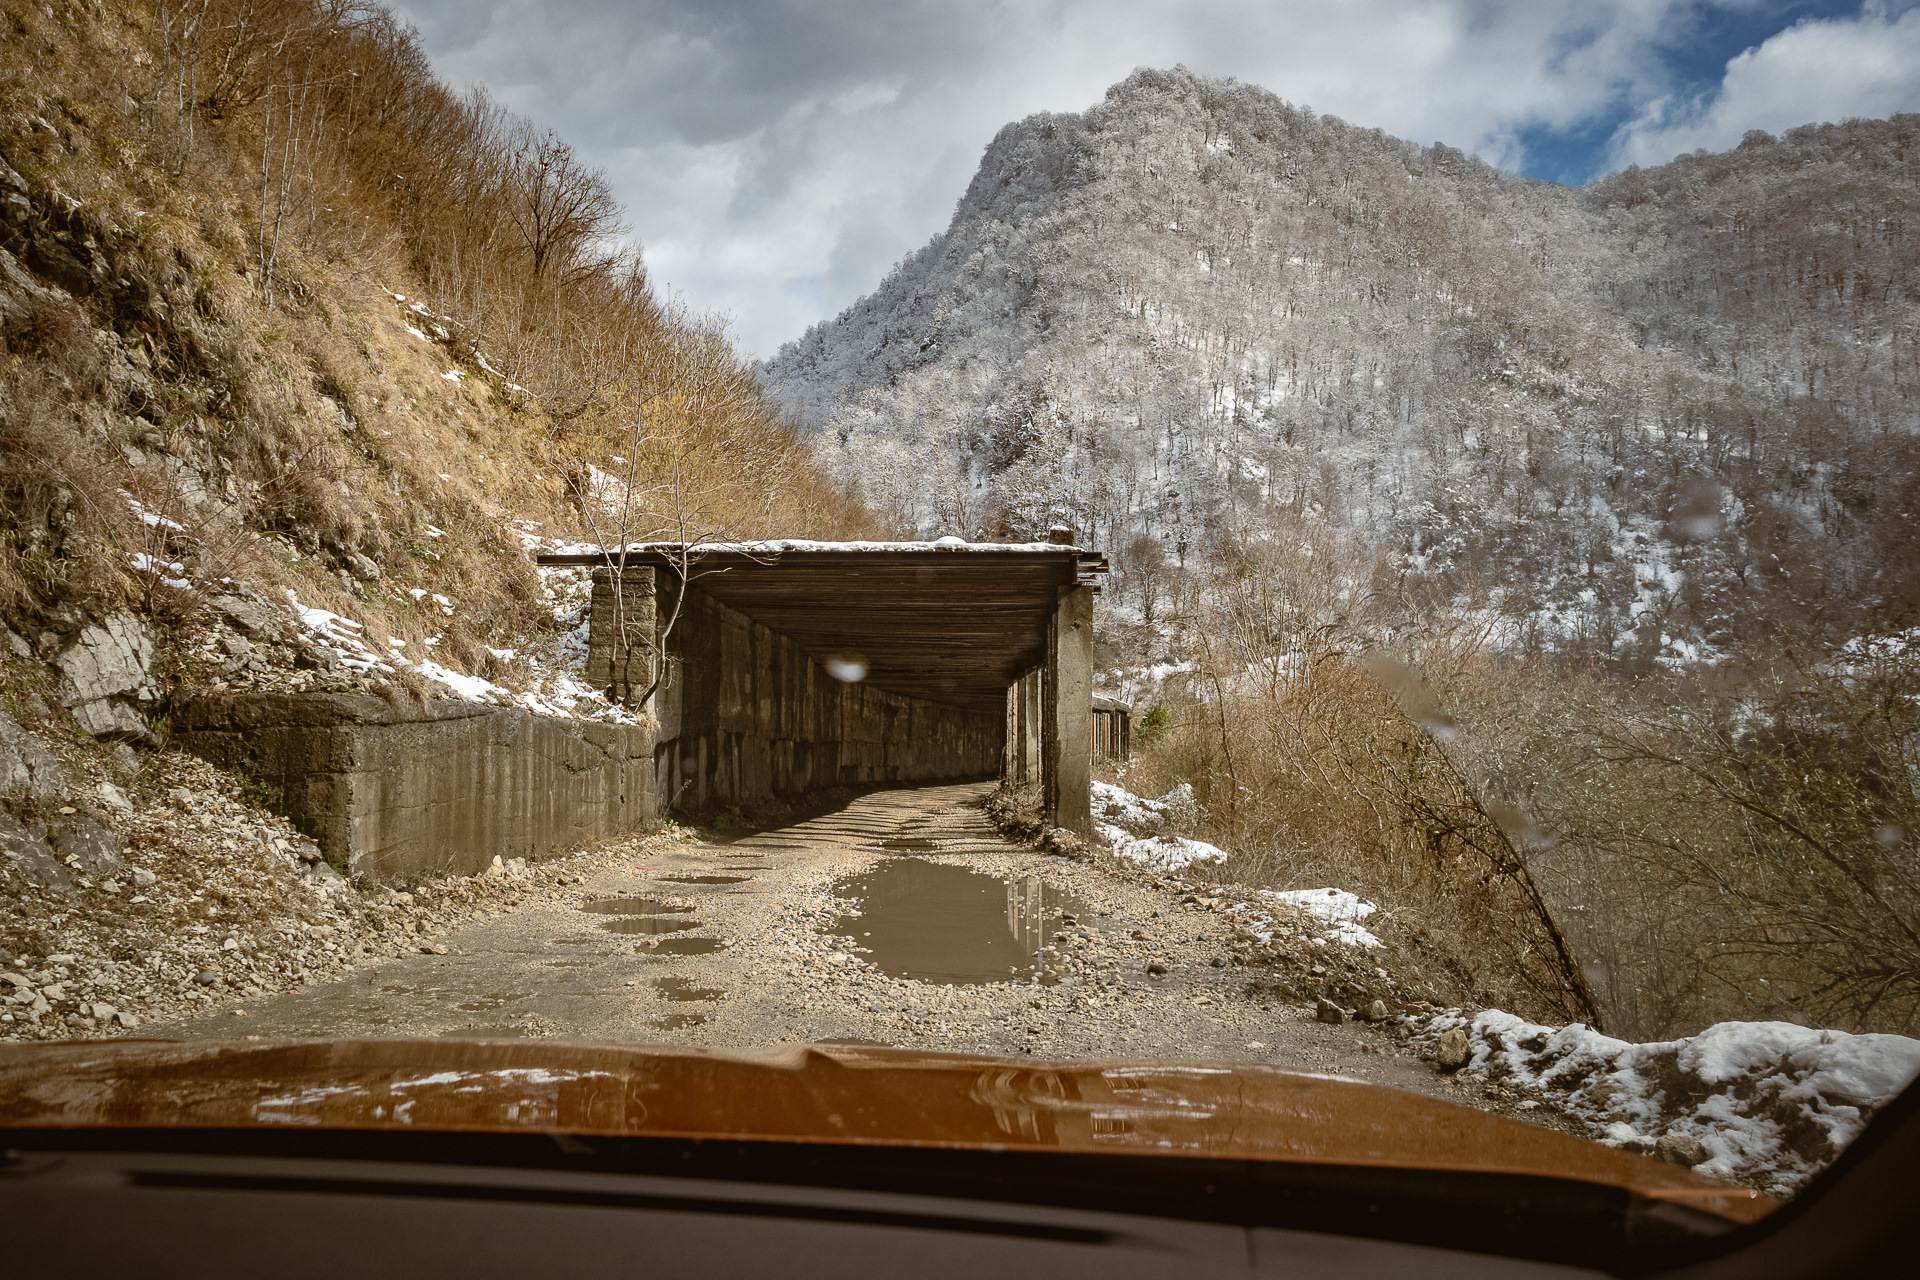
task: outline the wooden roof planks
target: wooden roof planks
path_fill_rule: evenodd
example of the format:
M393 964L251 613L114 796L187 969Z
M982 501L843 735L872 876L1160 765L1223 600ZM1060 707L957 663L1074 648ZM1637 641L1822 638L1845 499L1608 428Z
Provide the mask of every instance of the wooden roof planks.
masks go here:
M818 661L857 659L867 666L866 682L905 695L990 711L1001 708L1006 687L1045 658L1046 629L1061 596L1079 585L1095 586L1108 569L1104 556L1075 548L970 544L963 548L814 549L771 552L697 548L690 553L689 574L694 588L793 640ZM625 564L678 573L679 548L652 544L626 550ZM588 552L537 556L547 566L611 566L618 553Z

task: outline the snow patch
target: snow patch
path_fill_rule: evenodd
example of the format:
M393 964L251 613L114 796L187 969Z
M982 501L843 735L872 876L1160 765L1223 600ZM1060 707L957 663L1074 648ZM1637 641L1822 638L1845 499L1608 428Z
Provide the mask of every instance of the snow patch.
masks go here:
M1450 1028L1466 1029L1472 1054L1464 1069L1555 1097L1559 1109L1590 1124L1601 1142L1646 1152L1668 1134L1693 1138L1708 1154L1694 1171L1713 1177L1763 1185L1776 1194L1790 1194L1834 1159L1880 1109L1920 1074L1920 1040L1892 1034L1852 1034L1776 1022L1731 1022L1714 1025L1690 1038L1639 1044L1608 1037L1578 1023L1558 1028L1532 1023L1496 1008L1469 1017L1457 1009L1433 1016L1417 1029L1415 1041L1430 1044Z
M1225 851L1204 842L1171 835L1163 835L1134 839L1123 828L1100 823L1100 835L1109 845L1113 855L1157 871L1176 872L1195 864L1215 864L1225 862L1228 856Z
M1375 904L1365 901L1348 891L1335 888L1278 891L1260 890L1261 895L1293 907L1332 925L1332 929L1326 936L1329 941L1377 949L1383 946L1379 939L1358 923L1379 910Z

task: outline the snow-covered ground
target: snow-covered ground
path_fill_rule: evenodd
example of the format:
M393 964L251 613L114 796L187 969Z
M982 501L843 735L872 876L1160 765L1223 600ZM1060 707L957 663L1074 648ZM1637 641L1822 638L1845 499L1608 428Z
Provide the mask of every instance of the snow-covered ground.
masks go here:
M1158 800L1141 798L1115 785L1096 781L1092 785L1092 810L1100 836L1114 856L1163 872L1178 872L1198 863L1223 863L1227 858L1225 851L1204 842L1164 832L1164 827L1198 813L1190 785L1183 783Z
M1182 783L1157 801L1135 795L1117 785L1095 781L1093 785L1092 810L1102 838L1114 856L1160 872L1179 872L1195 864L1222 864L1228 854L1214 845L1166 832L1167 827L1191 821L1200 814L1190 784ZM1358 923L1377 911L1376 905L1342 889L1329 887L1283 891L1261 890L1260 896L1282 906L1293 908L1330 926L1319 941L1376 949L1383 945L1377 937ZM1262 942L1270 939L1277 925L1272 916L1244 904L1231 909Z
M1325 938L1348 945L1377 949L1384 946L1377 937L1358 923L1378 910L1375 904L1361 899L1350 892L1334 887L1308 890L1260 891L1262 896L1299 909L1330 924L1332 928Z
M1784 1022L1728 1022L1709 1027L1692 1038L1636 1044L1606 1036L1578 1023L1558 1028L1531 1023L1496 1008L1470 1015L1454 1009L1422 1021L1415 1039L1433 1046L1450 1029L1466 1033L1470 1056L1464 1068L1529 1093L1591 1126L1596 1140L1646 1152L1669 1136L1697 1143L1706 1158L1692 1167L1709 1176L1759 1183L1778 1194L1789 1194L1827 1164L1859 1133L1873 1112L1896 1096L1920 1071L1920 1040L1897 1035L1815 1030Z

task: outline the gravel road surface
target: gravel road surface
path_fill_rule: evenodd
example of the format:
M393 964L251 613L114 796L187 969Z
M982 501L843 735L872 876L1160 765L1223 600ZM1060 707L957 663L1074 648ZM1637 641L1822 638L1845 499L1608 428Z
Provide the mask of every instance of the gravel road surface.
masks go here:
M1218 907L1182 888L1017 846L998 835L979 805L988 783L875 792L829 815L725 843L646 839L569 859L572 883L497 918L460 925L426 943L445 952L374 961L337 981L221 1006L213 1015L153 1027L145 1033L185 1039L390 1036L536 1037L740 1047L803 1042L857 1043L1055 1059L1169 1057L1261 1062L1294 1069L1336 1073L1465 1101L1459 1090L1373 1025L1316 1021L1314 1006L1273 993L1273 971L1241 962L1248 948Z

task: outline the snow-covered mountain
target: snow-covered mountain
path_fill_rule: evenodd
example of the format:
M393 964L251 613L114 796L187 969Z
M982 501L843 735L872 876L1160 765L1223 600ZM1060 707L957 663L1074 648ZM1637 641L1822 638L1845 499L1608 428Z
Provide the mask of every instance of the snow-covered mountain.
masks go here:
M867 298L784 347L762 370L776 399L818 429L819 456L842 477L907 510L925 533L1029 535L1064 517L1114 555L1120 596L1149 587L1157 556L1206 565L1303 525L1353 532L1379 560L1374 576L1500 604L1519 642L1628 658L1687 657L1768 631L1890 626L1920 602L1912 514L1919 502L1920 115L1806 128L1571 189L1507 175L1444 146L1424 148L1284 103L1265 89L1176 71L1139 70L1087 112L1023 119L995 138L947 230L902 263Z

